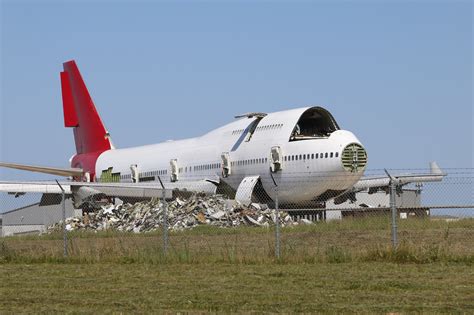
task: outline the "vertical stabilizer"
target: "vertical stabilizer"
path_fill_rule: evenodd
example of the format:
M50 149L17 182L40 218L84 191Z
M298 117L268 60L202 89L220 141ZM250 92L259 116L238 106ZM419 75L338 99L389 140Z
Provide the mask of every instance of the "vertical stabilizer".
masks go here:
M108 134L97 111L92 99L83 80L75 61L68 61L63 64L64 70L61 74L61 81L63 104L65 126L73 128L77 154L100 153L112 148Z

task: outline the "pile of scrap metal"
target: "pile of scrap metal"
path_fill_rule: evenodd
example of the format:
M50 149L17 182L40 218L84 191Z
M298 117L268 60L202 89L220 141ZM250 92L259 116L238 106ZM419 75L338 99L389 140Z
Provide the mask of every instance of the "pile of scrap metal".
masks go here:
M225 199L219 195L210 196L198 195L193 195L188 199L176 199L167 203L166 214L164 205L161 200L154 200L132 204L108 205L95 212L85 214L81 217L70 218L66 219L66 230L92 230L96 231L107 230L112 230L138 233L156 230L163 227L165 215L167 219L167 225L170 230L180 230L192 228L201 225L208 225L220 227L255 226L267 227L275 224L276 216L276 211L267 207L268 205L253 203L248 206ZM291 225L295 223L287 212L280 211L279 220L281 226ZM59 222L48 229L50 231L61 229L63 223Z

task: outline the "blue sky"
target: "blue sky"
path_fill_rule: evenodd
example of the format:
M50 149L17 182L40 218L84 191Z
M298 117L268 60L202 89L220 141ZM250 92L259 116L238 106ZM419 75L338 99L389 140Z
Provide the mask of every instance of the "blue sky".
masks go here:
M118 148L196 136L231 121L235 114L251 111L269 112L308 105L322 105L331 111L342 128L353 131L366 147L369 155L369 169L391 168L400 169L426 168L429 161L435 160L444 168L473 167L473 18L473 2L298 2L221 3L213 2L70 2L66 4L51 2L2 1L1 6L1 37L0 160L14 162L67 167L69 158L75 153L72 130L63 128L62 107L59 75L63 61L76 60L97 107ZM35 179L49 176L0 169L0 179Z

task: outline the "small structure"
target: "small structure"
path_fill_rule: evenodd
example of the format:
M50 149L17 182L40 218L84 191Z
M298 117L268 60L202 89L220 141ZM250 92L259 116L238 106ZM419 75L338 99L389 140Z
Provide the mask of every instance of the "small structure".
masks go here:
M326 202L326 220L341 219L345 217L354 217L369 216L379 214L386 214L390 213L390 196L391 195L382 190L381 190L371 194L367 191L363 191L356 193L356 201L351 203L350 200L340 204L334 204L333 200ZM421 189L417 187L418 188L405 188L399 191L396 195L395 202L401 219L411 216L430 216L430 208L421 206Z
M39 206L39 202L34 204L5 212L0 215L0 236L8 236L24 234L37 234L46 231L47 227L62 220L62 205L44 206ZM66 199L66 217L78 216L82 216L82 210L74 209L71 199Z
M355 193L356 201L352 202L348 200L340 204L335 204L333 199L328 201L319 208L307 209L283 209L291 215L293 219L298 221L302 219L313 221L319 221L340 220L346 217L360 217L378 215L388 215L390 212L390 194L383 190L372 193L365 191ZM404 188L399 191L396 196L396 204L401 220L413 216L430 216L430 208L421 206L421 190L419 186L415 188Z

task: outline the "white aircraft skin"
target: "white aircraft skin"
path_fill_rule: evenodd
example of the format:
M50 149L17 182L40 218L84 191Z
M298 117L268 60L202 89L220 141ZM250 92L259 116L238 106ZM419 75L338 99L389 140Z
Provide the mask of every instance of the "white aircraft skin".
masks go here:
M167 170L166 175L159 175L164 183L170 183L170 160L175 159L181 170L178 181L192 181L218 178L236 190L245 177L259 175L264 189L270 197L274 199L274 184L270 176L270 153L272 147L279 146L284 156L328 153L328 158L301 159L290 161L283 161L282 169L272 174L279 187L279 201L283 204L310 204L327 190L344 191L351 188L362 176L364 167L352 172L344 168L341 160L343 148L354 143L362 145L352 132L342 130L338 130L325 137L296 141L289 141L292 132L302 114L312 107L307 107L271 113L261 119L259 127L248 142L244 141L232 152L233 147L241 136L242 132L233 132L246 129L249 124L258 118L243 118L214 130L200 137L132 148L109 150L99 156L96 166L96 173L99 178L103 170L113 167L113 173L131 174L130 165L137 164L140 173ZM231 175L225 178L222 176L221 157L222 152L228 152L232 162L253 160L246 165L232 165ZM210 169L195 170L195 166L211 165ZM126 178L121 181L131 182L131 178ZM252 162L258 159L257 163Z

